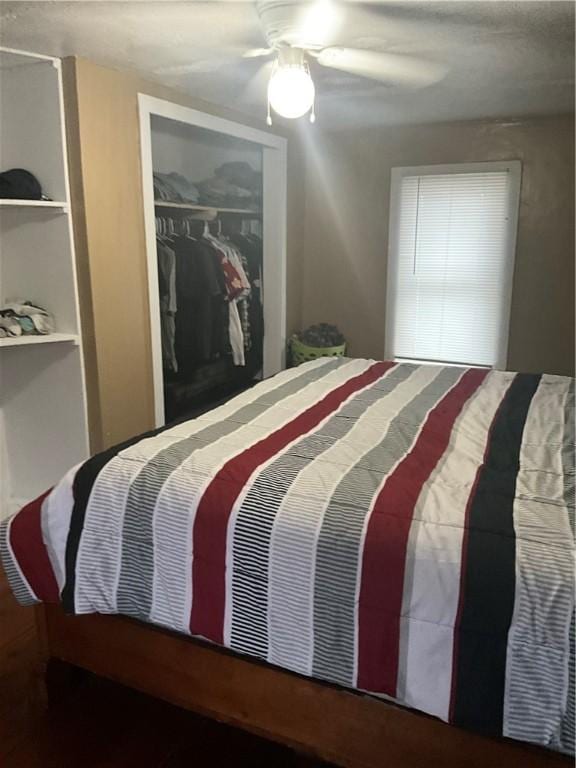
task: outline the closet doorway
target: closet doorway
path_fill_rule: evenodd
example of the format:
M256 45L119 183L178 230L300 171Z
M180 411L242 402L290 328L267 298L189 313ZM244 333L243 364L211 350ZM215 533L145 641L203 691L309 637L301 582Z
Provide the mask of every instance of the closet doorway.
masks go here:
M285 367L286 329L286 139L224 119L142 94L139 100L143 184L156 427L185 418L275 373Z

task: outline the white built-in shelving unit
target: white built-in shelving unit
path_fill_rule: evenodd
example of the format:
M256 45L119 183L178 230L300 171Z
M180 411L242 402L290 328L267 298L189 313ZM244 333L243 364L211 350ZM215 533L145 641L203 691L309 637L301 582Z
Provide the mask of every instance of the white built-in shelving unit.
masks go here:
M0 208L25 208L54 209L61 210L64 212L68 212L68 204L60 201L32 200L0 199Z
M37 177L50 201L0 200L0 306L13 299L31 300L50 311L55 317L57 331L48 335L0 338L0 517L4 517L54 484L72 466L88 456L88 434L81 334L70 206L60 61L54 58L0 48L0 170L23 167Z

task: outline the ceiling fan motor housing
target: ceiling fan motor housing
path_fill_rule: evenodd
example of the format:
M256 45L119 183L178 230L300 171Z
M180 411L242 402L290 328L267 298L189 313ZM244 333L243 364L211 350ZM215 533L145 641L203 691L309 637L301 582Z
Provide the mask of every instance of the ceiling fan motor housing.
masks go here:
M261 24L268 44L272 48L279 50L290 47L313 49L318 47L301 39L301 16L305 9L301 3L284 0L260 0L256 5Z
M282 67L294 67L305 68L305 53L303 49L294 47L281 47L278 51L278 65Z

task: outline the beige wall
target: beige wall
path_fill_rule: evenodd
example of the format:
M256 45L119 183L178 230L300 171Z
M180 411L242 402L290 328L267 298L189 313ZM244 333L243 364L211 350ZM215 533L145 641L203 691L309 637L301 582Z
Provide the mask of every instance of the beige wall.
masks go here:
M349 340L352 356L383 357L390 175L391 167L400 166L517 159L522 160L523 174L510 329L508 366L511 370L574 374L574 119L570 115L537 119L424 125L323 134L318 129L306 132L306 220L303 259L302 325L320 321L337 323Z
M76 248L79 270L89 403L89 416L92 451L98 450L154 427L151 353L137 99L138 93L144 93L262 128L263 120L253 120L193 99L182 93L142 79L132 74L104 68L82 59L65 59L64 79ZM298 326L300 318L300 260L304 195L302 160L289 140L288 241L288 332Z
M574 169L573 118L558 117L533 120L445 124L327 134L317 125L296 142L289 133L288 182L288 332L315 321L337 322L349 339L351 355L383 357L390 169L394 166L520 158L523 164L523 181L510 336L509 367L516 370L574 373ZM81 59L67 59L64 67L75 233L81 288L92 450L100 449L153 427L153 396L137 102L137 93L145 93L262 128L262 120L251 120L130 74L108 69Z

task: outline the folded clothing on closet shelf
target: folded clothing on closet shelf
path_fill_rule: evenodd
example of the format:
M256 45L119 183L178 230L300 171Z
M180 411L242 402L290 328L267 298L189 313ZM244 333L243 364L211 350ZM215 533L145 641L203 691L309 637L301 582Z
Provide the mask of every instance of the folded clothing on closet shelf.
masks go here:
M216 169L215 176L224 180L231 184L249 191L254 195L260 196L262 185L262 174L256 171L246 161L231 161L223 164Z
M193 183L180 173L174 172L165 173L157 171L153 172L154 195L156 200L170 202L201 204L217 207L243 208L250 210L259 210L261 206L262 174L254 170L246 161L224 163L216 169L213 176L207 179Z
M155 199L173 202L199 203L199 193L198 188L181 174L174 172L166 173L154 172L153 177Z
M154 196L155 200L169 201L172 202L182 202L182 198L170 184L165 181L164 175L156 172L153 172L153 178Z
M231 183L223 178L215 177L197 183L200 194L200 199L204 204L218 207L253 208L255 205L253 194L248 190Z
M8 303L0 309L0 337L27 335L42 335L52 333L55 328L54 318L47 310L29 301L19 300Z
M166 174L162 174L163 180L167 184L179 194L184 201L192 203L197 203L199 199L199 192L196 186L181 174L175 172L171 172Z

